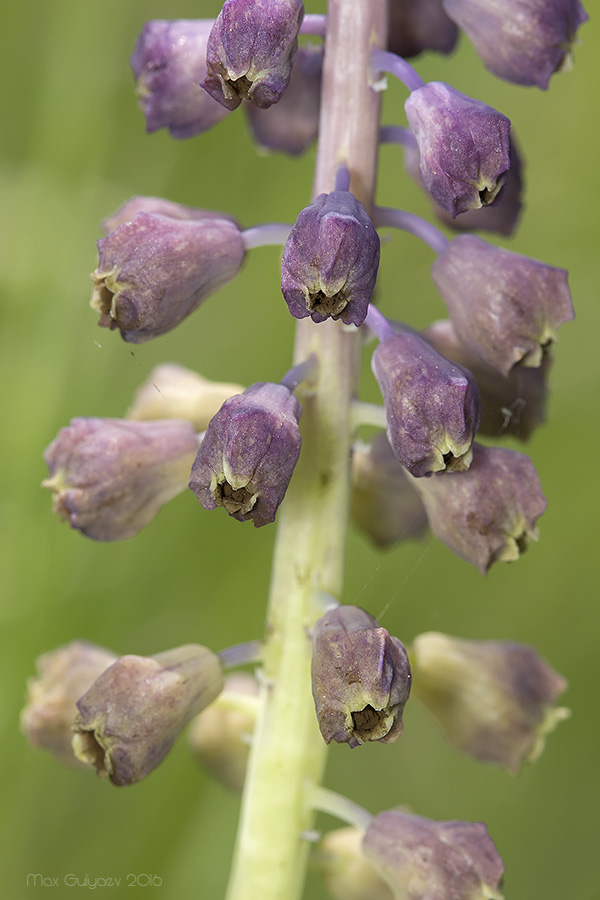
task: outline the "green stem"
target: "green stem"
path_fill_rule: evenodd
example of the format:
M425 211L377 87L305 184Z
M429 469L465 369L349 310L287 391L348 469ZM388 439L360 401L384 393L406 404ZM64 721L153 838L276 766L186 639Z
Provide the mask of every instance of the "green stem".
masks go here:
M297 330L295 363L315 354L319 367L309 393L298 393L303 406L301 425L303 444L299 462L279 514L263 659L260 711L249 761L233 868L228 893L229 900L294 900L302 895L308 845L301 835L312 827L313 815L309 786L321 783L327 749L318 730L310 686L311 627L322 612L322 593L341 599L350 488L351 401L355 392L361 337L331 321L316 325L309 320L300 320ZM351 174L351 191L370 209L373 203L379 122L379 98L369 85L371 47L383 45L387 16L387 0L329 0L320 130L314 194L334 189L337 166L345 163Z

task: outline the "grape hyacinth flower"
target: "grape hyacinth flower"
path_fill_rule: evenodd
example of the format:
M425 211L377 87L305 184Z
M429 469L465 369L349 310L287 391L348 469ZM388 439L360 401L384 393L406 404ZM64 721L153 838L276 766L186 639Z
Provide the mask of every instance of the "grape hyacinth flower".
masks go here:
M95 768L99 776L118 786L130 785L144 779L163 760L188 722L217 698L223 687L222 665L218 657L206 648L198 645L186 645L147 658L131 655L121 657L101 674L77 702L78 713L73 728L73 749L78 759Z
M241 521L252 521L257 528L275 521L276 511L283 499L300 452L301 438L298 426L301 409L299 403L285 385L272 383L258 383L249 387L246 391L227 400L211 421L192 467L189 486L204 508L211 510L221 506L233 517Z
M352 473L353 483L351 503L351 513L354 524L371 539L376 546L383 548L391 546L402 540L422 538L426 532L428 525L426 514L419 495L405 475L403 467L394 453L385 434L380 432L369 444L354 444L352 459Z
M515 561L527 548L529 541L539 539L535 523L547 507L535 468L528 457L516 451L473 444L473 459L468 472L437 474L428 479L412 479L421 496L432 532L457 555L478 567L484 575L496 561Z
M163 214L140 211L105 237L98 240L99 264L91 276L94 283L91 305L100 314L99 325L113 329L118 328L124 340L134 343L141 343L168 332L199 307L202 302L234 278L243 263L245 252L241 231L234 221L216 214L209 218L203 210L198 217L181 218Z
M359 607L344 605L331 610L319 619L314 627L312 661L312 689L319 726L325 742L347 743L352 749L368 741L393 742L399 738L403 729L402 714L410 692L411 676L407 653L402 643L379 626L375 618Z
M440 320L433 323L423 332L423 336L439 353L469 370L476 380L481 401L481 418L478 433L493 437L509 435L526 441L546 418L547 381L552 364L551 354L545 353L540 367L534 368L516 364L506 377L479 357L465 349L456 336L452 323L448 320Z
M500 889L504 873L504 865L484 824L479 822L435 821L396 810L390 810L377 814L368 826L362 843L363 851L378 873L390 887L396 900L485 900L504 900Z
M247 104L246 109L252 134L259 147L267 150L284 152L294 156L304 152L317 136L320 110L320 96L322 77L323 51L321 47L315 46L299 47L291 73L289 84L281 100L266 110L254 104Z
M464 234L456 237L438 257L432 266L432 277L447 307L456 335L465 348L507 377L515 363L535 367L540 365L549 344L557 339L556 332L559 326L571 320L574 316L566 271L489 244L479 237Z
M73 724L77 714L76 702L102 673L117 660L117 655L106 649L84 641L77 640L43 654L36 662L37 676L28 682L26 705L21 714L21 729L32 746L45 749L66 765L77 768L83 765L74 755L71 744Z
M368 323L378 330L381 340L372 356L372 368L383 395L386 410L387 432L391 447L399 460L414 477L421 477L441 470L458 471L468 469L471 461L471 445L478 428L480 415L479 393L474 379L469 371L449 361L435 351L420 335L409 332L395 333L382 316L372 309Z
M340 319L346 324L361 325L365 318L376 280L380 256L380 243L379 238L362 203L346 190L336 190L328 194L320 194L310 206L301 211L285 245L282 262L281 289L290 311L297 318L311 317L314 322L324 322L327 318Z
M589 18L579 0L505 0L500 4L493 0L443 0L444 8L449 16L464 30L487 68L498 77L516 84L547 89L551 76L556 72L572 67L572 48L578 28Z
M510 164L509 140L510 122L508 118L482 102L466 96L449 85L441 82L431 82L411 92L405 104L407 119L419 146L421 178L426 189L440 206L453 217L468 210L491 204L496 198L506 179Z
M188 420L196 432L205 432L210 421L226 400L235 395L243 392L244 387L238 384L212 381L195 372L173 363L165 363L154 368L144 383L136 391L133 401L128 410L126 417L136 421L143 421L172 418Z
M517 415L525 401L528 434L543 417L548 342L573 313L565 272L462 234L452 240L420 215L376 203L379 143L393 139L418 152L419 179L453 225L513 231L520 208L520 176L507 117L440 80L426 84L414 66L385 47L406 41L406 54L430 47L449 52L458 33L451 13L468 0L327 0L327 15L305 15L301 0L227 0L208 34L206 21L156 21L143 28L132 61L149 130L166 126L175 138L197 135L243 102L259 145L297 155L318 136L312 193L279 222L260 222L243 231L234 214L198 209L156 197L133 197L105 220L92 299L102 324L136 345L171 331L238 273L250 248L268 244L284 245L280 283L285 301L273 313L296 322L292 367L279 382L269 380L275 342L261 323L266 311L241 289L260 335L252 337L230 309L219 309L218 323L251 348L259 371L241 386L202 378L176 365L154 367L123 420L76 418L45 451L56 510L87 536L106 541L130 537L151 520L162 503L189 485L204 510L222 506L232 518L259 526L278 520L264 637L215 653L194 643L153 657L101 655L81 680L69 663L40 664L41 681L57 679L48 698L35 688L22 724L30 739L71 760L64 729L74 727L71 751L118 786L140 781L164 759L183 727L193 722L191 743L220 779L245 792L227 900L299 898L317 810L352 824L357 878L330 882L346 900L499 900L504 866L483 823L439 822L396 810L373 814L321 786L328 743L392 743L400 736L412 678L407 650L369 611L339 601L344 597L345 544L350 514L377 545L384 548L426 528L485 575L494 561L514 561L533 538L546 504L533 463L523 453L474 444L483 399L485 434ZM546 730L562 716L554 703L565 682L531 650L506 642L454 644L443 661L426 657L423 635L414 642L421 694L461 750L512 768L537 754ZM437 257L431 274L451 316L445 328L394 324L373 303L407 320L421 296L378 284L381 228L394 227L427 244ZM379 124L385 72L397 76L409 93L405 108L410 128ZM361 401L361 356L373 331L378 339L372 365L385 406ZM576 0L533 0L527 10L544 9L551 31L557 11L572 11L561 47L584 15ZM380 620L418 597L399 571L396 591L375 599ZM251 695L232 687L221 695L225 668L254 664ZM198 333L193 346L203 372L213 375L204 351L219 340L213 325ZM502 59L526 52L495 28ZM242 559L232 545L219 556L222 578ZM198 161L199 178L218 178L222 167ZM298 49L298 34L317 36L323 47ZM263 271L258 282L262 299L278 283ZM351 584L350 599L371 591L369 578ZM394 803L402 803L401 777L386 785ZM136 365L148 364L148 348L138 349ZM247 164L241 137L235 164ZM506 0L506 9L522 9L518 0ZM240 184L257 183L245 169ZM399 38L396 18L409 23ZM379 429L363 441L362 428ZM249 604L262 589L246 591Z
M570 714L568 710L556 707L556 699L567 687L566 681L538 656L533 648L513 642L466 640L432 632L416 636L411 651L416 695L437 720L450 743L475 759L505 767L516 774L523 763L537 759L543 749L546 735Z
M200 84L206 73L206 51L212 20L157 20L146 23L138 39L130 61L136 82L138 98L146 120L146 130L150 133L162 128L168 128L171 136L177 139L185 139L206 131L218 124L229 113L223 106L201 89Z
M443 0L389 0L389 11L388 49L399 56L406 58L416 56L426 49L448 54L454 50L458 36L458 28L445 12L443 6Z
M142 422L124 420L79 417L72 420L69 426L61 430L43 454L51 476L43 482L43 486L53 491L53 510L73 528L98 541L122 540L134 536L155 517L160 507L185 489L190 468L198 448L198 441L195 431L189 422L177 419Z
M207 74L202 84L207 93L229 110L236 109L244 99L264 109L279 101L289 82L292 67L298 48L298 33L304 14L302 0L226 0L209 36L206 59Z

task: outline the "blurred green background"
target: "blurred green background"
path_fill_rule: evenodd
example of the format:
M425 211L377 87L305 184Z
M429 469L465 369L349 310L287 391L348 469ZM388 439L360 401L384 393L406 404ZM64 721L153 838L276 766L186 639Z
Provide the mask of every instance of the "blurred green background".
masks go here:
M139 875L142 896L220 899L224 891L240 801L198 771L183 740L146 783L121 791L87 773L66 771L42 752L29 749L17 729L24 688L39 653L79 636L123 652L147 654L194 640L216 649L261 635L274 530L243 527L224 515L205 513L191 494L178 497L139 537L121 544L94 544L54 520L49 495L38 487L46 472L40 455L60 427L77 415L120 416L153 365L175 360L212 378L235 381L277 380L289 366L293 327L278 291L278 249L254 250L239 277L174 333L138 348L97 327L88 303L99 221L132 194L152 194L237 215L245 225L271 220L288 221L309 201L314 149L300 160L256 155L240 112L200 138L177 143L162 132L147 137L135 99L127 60L145 20L216 15L219 0L105 0L101 3L54 0L44 4L2 4L0 223L2 426L1 697L2 782L1 891L10 900L41 896L87 897L87 887L26 888L26 874L122 877L124 886L104 889L112 899L126 894L127 874ZM379 554L358 533L351 533L345 600L369 608L391 632L407 640L430 628L468 637L513 639L533 644L571 683L564 699L574 714L550 739L543 757L516 777L469 761L450 748L416 703L407 709L405 736L394 746L333 747L326 782L373 811L401 803L428 817L485 820L507 864L506 900L599 897L597 868L599 727L597 723L599 594L597 465L600 307L598 285L598 63L600 44L594 22L582 27L574 71L554 77L547 93L505 85L488 75L465 39L452 59L424 56L416 65L426 79L446 80L509 115L526 159L527 206L519 230L508 246L569 270L578 319L562 329L553 376L548 422L529 444L550 504L541 524L541 540L515 565L499 565L485 578L430 539ZM380 298L385 311L421 327L444 313L428 275L431 251L399 233L383 249ZM383 148L377 201L429 215L428 205L404 174L400 151ZM385 121L403 123L404 89L392 83L385 99ZM312 876L305 896L319 900L324 894ZM364 396L378 396L365 364ZM142 888L145 875L159 875L163 886ZM323 11L324 3L306 3L308 13Z

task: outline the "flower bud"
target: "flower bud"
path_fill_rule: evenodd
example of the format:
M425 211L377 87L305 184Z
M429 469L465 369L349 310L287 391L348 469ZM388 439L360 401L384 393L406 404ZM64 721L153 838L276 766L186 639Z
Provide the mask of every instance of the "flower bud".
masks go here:
M301 211L291 231L283 251L281 289L292 315L299 319L309 316L316 322L323 322L326 318L341 319L346 324L360 325L365 319L377 276L380 254L379 237L362 203L349 192L336 190L328 194L321 194L307 207Z
M99 264L91 276L94 283L91 305L100 314L99 325L112 329L119 328L124 341L141 343L168 332L199 307L203 301L235 277L246 255L240 229L233 221L217 214L207 219L203 210L201 218L182 219L163 214L140 212L98 242Z
M412 482L421 495L433 534L457 555L478 567L484 575L496 561L514 561L526 550L529 540L537 540L538 534L535 523L545 510L546 504L535 468L528 457L516 451L473 444L473 459L468 472L437 474L428 479L416 479Z
M510 165L504 183L492 203L476 209L470 209L453 218L449 213L436 203L432 203L432 209L438 220L455 231L465 231L480 230L494 232L507 237L512 235L517 225L522 209L523 177L523 163L512 133L509 141ZM414 138L404 142L404 161L406 170L413 180L424 189L423 181L421 177L418 144Z
M516 363L535 367L541 365L546 346L556 340L556 328L574 317L566 271L489 244L474 235L460 235L454 239L437 258L432 267L432 277L448 309L456 335L464 347L506 376Z
M567 687L566 681L557 673L530 647L513 642L466 640L432 632L420 635L414 641L411 653L416 695L437 720L450 743L461 751L478 760L506 767L516 774L523 762L536 760L543 749L546 736L569 712L555 706L557 698Z
M427 517L419 495L405 475L403 467L394 454L385 434L379 433L369 445L360 444L354 447L352 459L352 480L351 513L354 523L380 548L386 548L403 540L422 538L427 529Z
M359 607L344 605L331 610L319 619L314 627L312 663L312 689L319 726L325 742L348 743L351 749L370 740L388 743L397 740L403 731L402 714L410 692L411 678L409 661L403 644L378 625L376 619Z
M244 99L264 109L279 101L288 84L298 45L298 33L304 14L302 0L226 0L215 22L209 37L206 57L207 75L201 85L211 96L228 109L236 109Z
M432 50L447 54L453 52L458 36L458 30L456 25L446 14L441 0L390 0L389 4L388 49L401 57L408 58L418 55L424 50Z
M173 363L157 365L136 392L133 403L127 413L127 418L134 420L151 420L171 418L184 419L191 423L196 433L205 431L210 420L228 398L243 391L243 386L231 383L211 381L192 371Z
M97 679L76 705L79 711L74 725L73 750L81 761L96 768L98 775L103 778L109 777L114 785L125 786L142 780L163 760L188 722L218 696L223 686L222 666L218 657L205 647L190 644L146 658L132 655L121 657Z
M504 872L504 865L484 824L458 821L435 821L396 810L380 812L373 818L365 833L362 850L377 872L390 887L396 900L483 900L503 900L500 888Z
M468 97L443 82L432 82L412 91L405 103L406 116L419 146L421 177L425 188L439 205L454 218L460 213L493 203L504 183L510 166L509 136L510 120L484 103Z
M71 744L73 723L77 713L76 702L88 689L98 676L116 660L117 656L104 648L82 641L74 641L44 654L36 660L37 678L29 680L26 705L21 714L21 729L31 746L46 749L63 763L73 767L81 765L73 753Z
M243 788L252 735L255 726L257 710L255 703L258 693L258 685L254 677L245 673L236 673L227 677L223 691L215 701L192 720L188 736L190 745L197 759L210 775L232 790L240 792Z
M547 89L551 76L558 71L569 69L572 63L572 48L578 27L589 18L579 0L503 0L502 4L494 0L444 0L444 7L449 16L464 30L487 68L498 77L513 83Z
M298 424L301 409L297 400L284 385L273 383L256 383L241 394L227 400L209 424L206 434L193 464L189 486L204 508L210 510L223 506L230 515L240 521L253 521L256 528L273 522L278 508L285 494L300 452L301 439Z
M419 477L445 469L460 471L469 467L471 459L471 444L479 426L480 404L476 383L470 372L442 357L418 334L403 332L389 337L379 343L372 357L372 368L383 395L386 412L388 438L396 456L412 475Z
M88 537L101 541L123 540L136 534L155 517L160 507L185 489L191 465L198 447L198 440L190 423L180 420L168 420L152 422L136 422L118 419L76 418L63 429L45 451L44 458L48 466L50 477L43 482L43 486L53 491L53 510L64 520Z
M331 831L324 835L317 850L315 861L319 872L331 896L337 900L393 900L393 895L388 887L377 875L372 865L362 853L363 830L353 827L343 827Z
M188 138L210 129L227 115L227 111L199 86L206 73L206 52L209 34L213 24L212 20L154 20L146 23L138 39L130 62L136 81L139 103L146 119L146 131L153 132L162 128L168 128L172 137L180 139Z
M552 363L551 355L545 355L539 368L533 368L515 365L506 377L464 348L457 338L451 322L447 320L440 320L429 326L423 333L427 341L446 357L470 370L478 385L481 401L481 420L478 433L494 437L510 435L526 441L546 417L547 380Z
M291 72L289 85L280 101L267 110L262 109L254 104L248 104L247 109L251 130L257 143L265 149L284 152L293 155L298 155L305 151L317 136L319 123L321 82L323 58L323 51L321 47L309 46L300 48Z

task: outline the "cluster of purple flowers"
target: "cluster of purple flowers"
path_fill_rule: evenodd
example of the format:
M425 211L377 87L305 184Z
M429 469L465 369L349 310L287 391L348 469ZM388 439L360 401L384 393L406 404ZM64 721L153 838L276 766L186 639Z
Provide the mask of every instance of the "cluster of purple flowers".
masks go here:
M292 317L368 332L377 339L371 367L381 390L384 408L356 403L356 422L379 423L381 435L352 449L352 519L379 547L431 530L450 549L485 573L494 562L516 560L532 538L546 504L534 465L522 452L476 443L476 437L509 434L525 440L543 420L550 349L559 326L574 317L566 272L463 232L453 238L406 211L366 206L350 191L351 174L342 158L333 191L318 195L291 223L244 227L229 214L188 207L155 197L133 197L104 222L91 302L101 326L119 330L123 340L139 344L171 331L240 272L247 252L262 243L282 243L281 292ZM175 366L160 367L148 380L167 402L156 405L157 391L142 388L124 420L74 419L45 451L56 512L84 535L103 542L131 537L147 524L163 504L189 486L202 506L260 526L274 522L301 452L301 405L294 394L299 384L310 384L319 361L308 358L276 382L241 385L216 384ZM370 78L398 75L410 93L405 105L407 125L382 127L379 139L403 145L407 169L429 196L438 219L448 227L512 234L521 211L520 159L507 117L441 81L425 83L405 59L427 49L450 53L462 28L491 72L513 83L547 88L551 74L569 64L571 44L586 14L577 0L389 0L389 47L372 50ZM313 633L313 696L323 738L358 746L368 740L388 742L398 739L411 683L457 747L474 757L515 769L540 751L544 735L563 714L553 707L565 684L529 647L422 635L407 649L362 609L335 606L319 619ZM213 127L241 105L260 147L300 154L318 134L323 53L321 46L298 46L299 34L327 37L326 17L305 15L301 0L227 0L215 21L150 21L140 35L131 61L148 132L167 127L174 138L189 138ZM78 644L43 659L23 722L30 738L68 760L71 728L74 755L119 785L139 781L163 759L181 729L223 691L223 660L196 644L144 660ZM498 897L503 865L483 824L429 821L392 810L371 818L362 841L364 854L396 897L435 900L450 897ZM373 302L381 251L378 228L398 227L425 241L437 255L430 272L449 315L421 333L383 315ZM330 840L327 853L342 856L348 849ZM52 681L52 703L40 685ZM474 699L468 688L476 680L480 694ZM57 702L56 683L65 687Z

